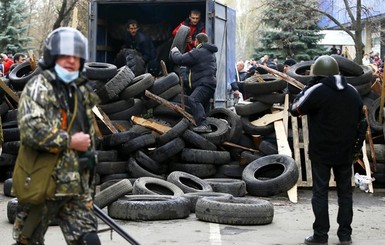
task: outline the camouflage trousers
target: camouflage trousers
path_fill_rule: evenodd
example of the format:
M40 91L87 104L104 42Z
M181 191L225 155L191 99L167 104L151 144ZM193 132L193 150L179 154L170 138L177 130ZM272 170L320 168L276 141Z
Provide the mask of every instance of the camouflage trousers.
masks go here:
M83 234L97 231L97 219L93 211L93 201L82 199L82 197L64 197L62 198L55 198L55 200L50 200L46 202L41 210L41 220L33 230L32 236L28 238L28 244L44 244L44 237L49 225L52 221L56 220L62 231L67 244L76 245L83 235Z

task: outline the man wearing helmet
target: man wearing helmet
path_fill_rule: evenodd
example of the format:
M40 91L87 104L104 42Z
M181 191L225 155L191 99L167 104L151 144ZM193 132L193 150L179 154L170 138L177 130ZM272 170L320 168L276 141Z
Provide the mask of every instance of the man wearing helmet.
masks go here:
M96 232L97 228L97 220L93 211L94 175L96 160L93 156L95 145L92 108L100 100L86 84L86 79L80 75L88 55L87 40L78 30L67 27L62 27L51 32L45 41L43 59L39 62L42 72L32 78L26 85L21 95L18 110L18 123L20 130L20 144L39 152L58 154L58 160L52 175L56 181L56 190L54 196L46 200L43 204L35 205L22 202L18 210L28 214L22 226L14 226L14 230L19 231L15 237L17 244L44 244L44 236L51 221L57 219L67 244L101 244Z
M311 69L311 74L314 78L295 99L290 110L293 116L308 115L309 137L309 155L312 165L313 192L312 205L315 220L313 224L314 235L305 238L305 244L328 244L328 233L330 226L328 208L328 188L332 168L336 182L339 208L337 219L339 226L337 232L341 244L350 244L352 231L351 224L353 215L352 200L352 189L351 185L353 154L361 148L363 139L359 137L366 128L364 117L362 110L363 104L360 96L355 88L346 82L345 78L339 74L339 67L335 59L330 56L324 55L316 60Z

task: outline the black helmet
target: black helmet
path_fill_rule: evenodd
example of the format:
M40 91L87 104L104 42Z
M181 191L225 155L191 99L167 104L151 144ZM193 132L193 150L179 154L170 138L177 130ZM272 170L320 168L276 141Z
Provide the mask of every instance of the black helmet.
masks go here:
M327 55L323 55L319 57L318 57L313 65L312 64L311 71L311 75L318 76L329 76L338 75L339 73L339 67L337 61L332 57Z
M79 31L73 28L67 27L61 27L56 29L49 34L44 43L43 59L39 61L39 64L44 70L55 66L56 56L61 55L67 55L79 57L81 59L81 63L80 70L82 70L85 62L88 57L88 42L86 37Z

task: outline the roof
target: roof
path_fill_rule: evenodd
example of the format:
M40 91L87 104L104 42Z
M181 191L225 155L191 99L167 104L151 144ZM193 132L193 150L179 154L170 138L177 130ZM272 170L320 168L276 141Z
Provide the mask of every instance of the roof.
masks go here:
M348 35L345 31L339 30L321 30L320 33L325 35L323 39L317 44L322 45L346 45L344 46L350 45L354 45L354 42L351 36Z

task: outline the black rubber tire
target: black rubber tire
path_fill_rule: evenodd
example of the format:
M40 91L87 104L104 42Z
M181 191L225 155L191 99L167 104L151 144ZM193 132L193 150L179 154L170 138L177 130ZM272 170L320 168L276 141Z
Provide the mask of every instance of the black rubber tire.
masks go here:
M183 118L174 126L169 130L163 134L159 136L156 140L157 140L158 145L163 145L172 140L182 135L187 129L191 124L186 118Z
M200 198L209 197L228 197L226 198L232 197L232 195L227 193L223 193L211 191L201 191L199 192L194 192L186 193L183 195L181 196L188 198L190 201L190 211L191 213L195 213L195 207L197 202Z
M20 141L9 141L7 142L3 142L3 149L2 153L7 153L13 155L17 155L18 153L18 152L20 145Z
M185 172L191 174L200 178L207 178L212 176L215 175L216 171L216 166L213 164L202 164L192 163L194 164L186 163L174 163L174 162L169 164L169 170L172 171L180 171Z
M0 105L0 114L1 116L6 114L8 112L9 108L7 103L5 102L7 101L3 101Z
M361 66L353 61L350 60L340 55L334 54L332 54L331 57L332 57L337 61L339 68L341 74L345 76L360 76L364 73L363 70L362 66Z
M155 144L155 136L151 134L146 134L135 138L121 145L121 148L119 152L123 155L127 156L128 155L131 153L136 151L142 148L152 146Z
M130 176L134 178L149 177L160 179L165 179L163 176L153 173L149 170L148 170L143 166L140 165L134 157L130 157L127 164L126 169L127 167L127 171L130 175Z
M132 192L133 188L132 184L131 183L128 179L124 179L112 185L96 194L94 200L94 204L100 208L101 209L102 209L118 199L123 196Z
M32 71L30 61L26 61L16 66L9 74L9 80L10 84L14 89L18 91L22 91L25 85L29 80L29 79L38 74L41 72L41 68L37 67L36 69Z
M106 80L110 79L116 75L117 73L117 67L113 64L106 63L102 62L86 62L84 65L86 77L91 80Z
M274 142L272 143L266 140L262 140L259 145L258 150L259 148L260 152L266 155L269 155L278 154L278 148L276 142Z
M154 94L159 95L166 91L172 87L178 84L179 84L179 80L178 75L174 72L172 72L166 75L167 76L160 77L156 79L155 80L153 84L149 89L150 92Z
M134 74L130 69L128 66L124 66L120 68L119 67L117 74L112 78L100 89L95 91L96 93L104 104L109 102L110 101L117 100L119 99L119 95L125 88L131 84L134 79Z
M345 76L347 82L353 85L354 86L360 85L368 83L372 84L373 78L373 74L371 69L367 66L361 66L364 73L358 76Z
M206 150L210 150L214 151L217 150L217 146L208 140L204 137L199 134L196 133L191 130L187 129L182 135L183 140L184 138L185 143L190 145L196 148Z
M183 149L180 155L182 161L188 162L191 163L202 163L219 165L224 164L228 164L230 161L230 153L226 151L214 151L198 149L186 148L184 149Z
M257 101L255 102L245 101L249 103L236 103L235 107L236 113L241 116L248 116L254 114L263 112L271 108L271 104L267 104Z
M124 196L113 203L108 207L108 214L111 218L118 219L135 221L164 220L179 219L188 217L190 213L190 203L188 199L184 197L178 196L145 195L132 195L128 196Z
M253 198L237 197L205 197L198 200L196 204L195 215L200 220L222 224L239 225L260 225L269 224L273 221L274 213L274 207L272 203L266 200Z
M295 64L295 65L289 67L288 72L287 70L287 75L295 79L301 83L305 85L307 85L309 81L313 79L314 76L309 75L305 75L305 72L309 70L310 70L311 65L314 64L314 61L303 61L305 62L300 62Z
M380 97L375 100L374 100L368 109L369 113L370 128L375 132L381 133L383 130L383 124L380 124L379 121L379 117L380 103L381 99Z
M8 166L14 166L16 161L16 157L18 156L14 155L5 153L2 153L0 156L0 165L1 167Z
M284 155L275 154L262 157L254 161L247 165L243 173L242 179L246 182L247 191L249 195L266 197L276 195L286 191L293 187L297 183L299 175L298 169L294 160L294 159L288 156Z
M109 151L103 150L97 150L96 153L97 153L98 161L102 161L100 162L107 161L117 161L118 157L118 152L115 150L107 150Z
M137 98L135 98L134 101L134 105L131 107L119 112L111 114L108 114L109 118L112 120L124 120L128 121L132 119L130 118L135 115L135 116L139 116L147 111L146 110L146 109L142 100Z
M229 139L230 129L228 122L226 121L227 120L210 117L206 117L207 121L210 126L211 126L212 132L208 133L202 133L201 135L208 140L213 143L217 145L221 145L221 144Z
M274 132L274 124L270 124L263 126L256 126L250 123L254 120L260 117L256 114L253 115L247 116L242 116L241 119L243 129L245 133L245 134L252 135L260 135L265 136L270 134Z
M13 141L19 141L20 139L20 132L18 127L13 127L11 128L3 128L3 136L4 142Z
M158 162L152 159L144 152L140 150L138 150L137 152L136 150L135 156L134 156L137 163L145 169L152 173L156 174L160 174L160 170L161 166Z
M17 198L13 198L9 200L7 204L7 217L8 221L10 224L14 224L16 218L18 203Z
M119 174L114 174L102 176L100 178L100 182L101 184L111 180L117 180L128 179L130 176L126 173L121 173Z
M210 184L213 190L213 191L217 192L228 193L235 197L242 197L246 195L246 185L245 181L237 179L225 178L210 178L208 179L203 179L206 181Z
M126 172L126 165L127 165L126 161L104 161L106 162L99 161L97 165L96 166L96 172L101 175L117 174Z
M164 162L181 151L182 151L185 146L184 141L180 138L175 138L163 145L159 147L158 147L149 153L150 158L160 163Z
M176 185L185 193L196 192L209 191L213 191L213 189L209 183L194 175L185 172L179 171L172 171L167 177L167 181L168 181Z
M242 124L239 116L234 112L226 108L214 108L207 113L207 117L211 117L221 119L223 119L227 121L230 128L229 130L229 134L228 139L230 142L237 143L239 142L242 132Z
M172 183L165 180L160 179L151 177L142 177L137 179L134 183L133 188L133 194L138 194L165 195L180 196L184 194L184 193L179 187Z
M361 97L365 96L371 92L371 88L372 84L370 83L364 83L366 84L362 84L354 86L358 92L361 96Z
M182 89L181 85L177 84L176 84L165 91L158 95L159 97L164 99L168 101L177 95L181 93ZM151 100L144 100L145 106L147 108L153 108L159 105L159 103L155 101L150 99Z
M98 106L99 108L100 109L107 114L113 114L124 110L130 108L135 105L135 101L132 97L132 99L124 100L119 100L107 103L108 104L102 104Z
M243 84L244 88L244 91L247 91L247 94L252 96L254 95L263 94L267 94L275 92L280 92L284 89L286 88L287 84L284 80L276 78L275 76L271 75L260 75L258 76L252 76L246 79ZM266 82L259 82L258 78L259 79L262 79Z
M282 104L284 103L284 99L286 95L285 93L280 93L276 92L278 93L273 93L256 95L249 99L253 102L257 101L265 104L269 104L271 105L277 103Z
M13 183L12 178L9 178L5 180L3 184L3 192L5 196L10 197L15 197L15 196L12 191L12 187Z
M240 166L238 162L231 162L230 164L226 164L218 166L217 168L217 172L215 178L227 178L242 179L242 176L245 166Z
M181 53L184 53L186 49L187 43L186 45L186 40L188 36L190 33L190 27L183 25L181 25L176 34L171 45L171 47L170 52L172 48L177 47Z
M105 147L107 149L118 146L131 140L141 135L140 133L128 131L123 131L125 132L119 132L112 134L103 136L103 142L102 140L103 147Z
M154 82L154 77L149 73L145 73L134 78L133 82L122 91L119 95L121 99L129 99L135 97L140 97L144 92L144 91L152 86Z

